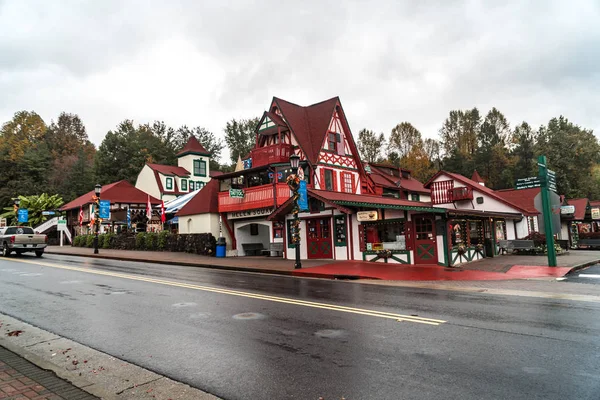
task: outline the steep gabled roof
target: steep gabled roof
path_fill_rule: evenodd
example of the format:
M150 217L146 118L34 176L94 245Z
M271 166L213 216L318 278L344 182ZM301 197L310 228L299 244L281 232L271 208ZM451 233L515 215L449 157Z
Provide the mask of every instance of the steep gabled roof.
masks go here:
M206 184L187 204L176 213L176 216L180 216L193 215L207 213L218 213L218 203L219 181L214 179Z
M148 163L147 165L154 171L162 174L167 176L190 177L190 172L185 169L185 168L177 166L166 165L158 164L152 164Z
M425 188L421 182L412 177L406 178L401 176L402 174L402 169L392 165L380 164L370 164L372 173L367 175L375 184L384 187L397 189L400 188L413 192L429 194L429 190ZM398 170L400 177L392 176L384 172L379 168L391 168ZM400 182L400 187L395 183Z
M503 198L508 201L519 206L523 209L532 214L535 214L539 213L534 204L534 200L537 195L541 192L541 188L531 188L527 189L518 189L520 190L512 189L499 190L495 192Z
M191 135L186 144L182 149L177 155L178 157L183 156L189 154L194 154L208 156L210 157L211 155L202 145L196 138L195 136Z
M135 187L126 180L123 180L102 186L101 199L108 200L112 203L135 204L146 204L148 200L148 194ZM94 190L89 192L66 204L59 209L63 211L78 208L93 202L92 198L95 194ZM151 204L161 204L161 201L151 196L150 197Z
M485 182L482 178L477 171L478 170L474 170L474 172L471 178L471 180L480 184L483 183L485 184Z
M440 170L423 186L426 188L430 188L431 184L441 175L445 175L452 179L458 181L471 188L481 192L498 201L516 209L522 212L526 215L535 215L539 214L538 212L532 213L528 211L520 206L508 200L503 197L497 192L470 179L462 175L442 170Z
M328 100L305 107L274 97L274 101L294 135L300 147L307 158L312 164L316 164L332 118L335 112L335 108L339 102L339 98L335 97Z
M589 204L589 200L586 198L581 198L577 199L571 199L567 200L567 203L575 207L575 212L573 216L573 219L578 220L584 220L587 210Z

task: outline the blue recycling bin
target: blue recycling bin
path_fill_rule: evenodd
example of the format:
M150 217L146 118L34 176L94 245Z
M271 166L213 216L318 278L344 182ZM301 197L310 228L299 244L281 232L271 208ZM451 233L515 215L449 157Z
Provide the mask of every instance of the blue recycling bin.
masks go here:
M216 248L216 257L218 257L222 258L226 256L226 241L224 237L220 237L219 239L218 237Z

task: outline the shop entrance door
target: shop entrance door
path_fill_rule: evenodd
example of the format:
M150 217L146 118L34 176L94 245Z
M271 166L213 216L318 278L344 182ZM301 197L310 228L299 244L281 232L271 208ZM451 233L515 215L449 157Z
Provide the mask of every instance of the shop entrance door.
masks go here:
M434 216L414 216L413 219L414 224L415 258L415 264L437 264L437 249Z
M333 258L331 233L330 224L331 219L329 218L306 219L307 229L307 247L308 259L329 259Z

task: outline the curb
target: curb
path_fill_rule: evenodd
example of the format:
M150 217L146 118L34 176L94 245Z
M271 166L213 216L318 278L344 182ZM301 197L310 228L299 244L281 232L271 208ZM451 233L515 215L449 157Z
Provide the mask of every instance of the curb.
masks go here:
M597 259L599 260L585 262L574 266L564 275L565 277L570 275L580 270L590 266L593 265L600 263L600 259Z

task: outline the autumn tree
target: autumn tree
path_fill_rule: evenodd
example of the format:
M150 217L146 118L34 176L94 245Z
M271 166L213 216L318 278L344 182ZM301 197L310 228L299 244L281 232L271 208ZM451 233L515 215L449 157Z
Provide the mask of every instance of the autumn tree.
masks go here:
M441 152L440 143L438 140L430 138L426 138L423 143L423 149L427 155L435 170L441 169Z
M230 158L233 163L237 162L238 157L244 157L249 154L251 149L254 148L256 139L256 129L260 119L258 118L253 118L251 119L243 119L239 120L233 119L227 122L224 130L225 136L225 140L230 152Z
M357 146L361 156L362 160L371 163L377 162L381 157L381 153L385 143L385 138L383 133L377 134L370 130L362 129L358 135L358 141Z
M515 161L515 179L523 178L537 175L536 152L536 133L526 121L515 127L513 134L513 146L511 154Z
M389 141L389 150L397 152L400 158L406 157L413 147L422 146L422 135L413 125L408 122L402 122L392 129Z

